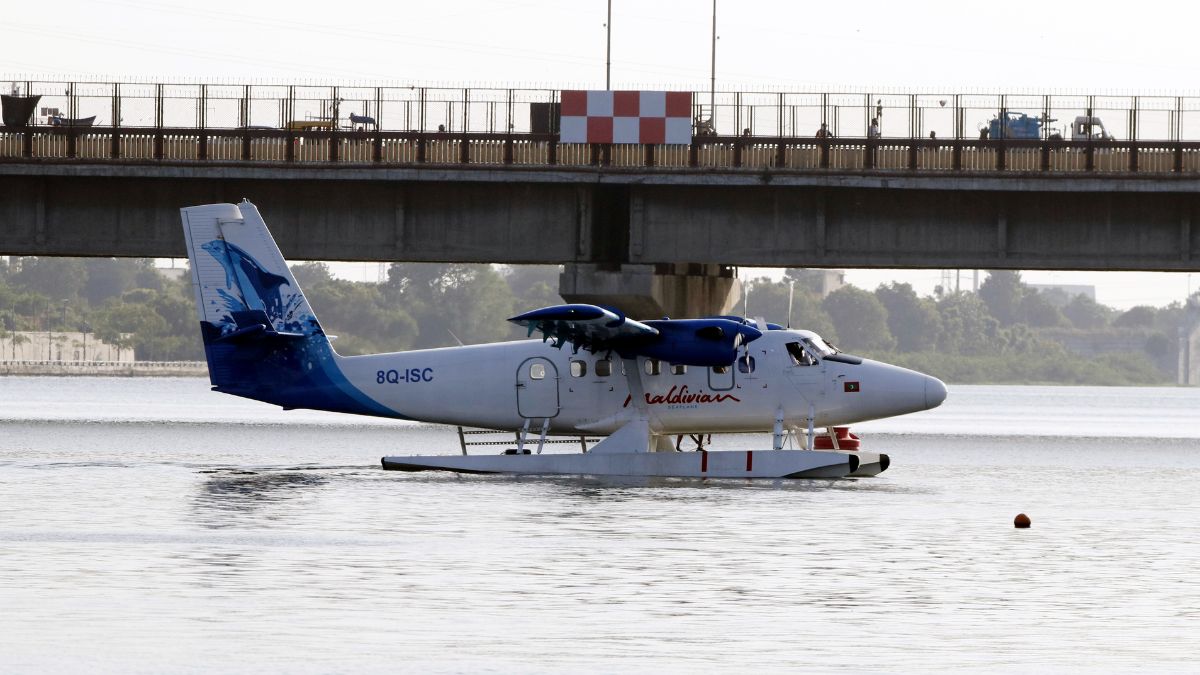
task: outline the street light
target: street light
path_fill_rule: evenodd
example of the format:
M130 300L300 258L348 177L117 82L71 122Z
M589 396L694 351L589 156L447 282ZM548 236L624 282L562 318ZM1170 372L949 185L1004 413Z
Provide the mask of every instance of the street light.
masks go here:
M710 100L710 118L711 126L715 131L715 67L716 59L715 54L717 37L716 30L716 16L717 0L713 0L712 23L711 60Z
M606 38L606 90L611 90L611 85L610 77L611 69L611 18L612 0L608 0L607 5Z

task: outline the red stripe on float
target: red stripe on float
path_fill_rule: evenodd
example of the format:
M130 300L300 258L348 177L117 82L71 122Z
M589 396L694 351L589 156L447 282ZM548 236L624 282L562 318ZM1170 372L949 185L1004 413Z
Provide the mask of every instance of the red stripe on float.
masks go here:
M752 471L753 463L753 451L747 451L746 456L746 471Z
M699 454L701 454L702 458L701 465L701 472L704 473L707 471L708 457L708 453L703 451Z

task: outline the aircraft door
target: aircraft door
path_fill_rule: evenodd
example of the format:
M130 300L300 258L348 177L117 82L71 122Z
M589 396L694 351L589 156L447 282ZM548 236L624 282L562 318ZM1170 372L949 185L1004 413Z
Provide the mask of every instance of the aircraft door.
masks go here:
M552 418L558 415L560 407L558 384L558 370L551 360L543 357L534 357L526 360L519 366L516 375L517 407L519 415L524 418Z
M804 399L815 405L825 392L825 369L823 364L813 355L805 350L799 341L786 344L786 373L788 378L799 392Z

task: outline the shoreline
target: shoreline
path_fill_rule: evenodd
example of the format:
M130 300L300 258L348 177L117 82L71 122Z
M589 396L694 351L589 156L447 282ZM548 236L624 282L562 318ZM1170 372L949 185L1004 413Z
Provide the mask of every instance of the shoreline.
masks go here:
M0 376L74 376L137 377L206 377L208 373L207 363L200 361L155 362L151 361L136 362L21 361L0 361Z

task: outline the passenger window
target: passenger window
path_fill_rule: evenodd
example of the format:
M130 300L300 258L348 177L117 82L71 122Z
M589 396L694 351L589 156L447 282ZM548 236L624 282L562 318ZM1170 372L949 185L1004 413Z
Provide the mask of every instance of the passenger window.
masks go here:
M795 342L785 344L787 351L794 365L801 366L807 366L814 365L815 362L809 353L803 347L800 343Z
M595 375L602 377L609 377L612 373L612 361L605 359L603 360L598 360L595 365Z
M672 374L675 375L685 375L687 371L687 367L686 364L674 364L671 366Z
M656 359L646 359L644 366L644 370L647 375L655 376L661 374L661 362Z
M587 364L585 361L577 360L571 360L570 365L571 377L584 377L587 373Z
M536 380L544 379L546 373L544 364L536 363L530 366L529 374L531 379Z
M729 371L727 366L714 366L712 369L713 373L718 374L724 374Z
M746 355L745 357L738 359L737 363L739 372L745 374L753 373L755 369L755 360L753 356Z

